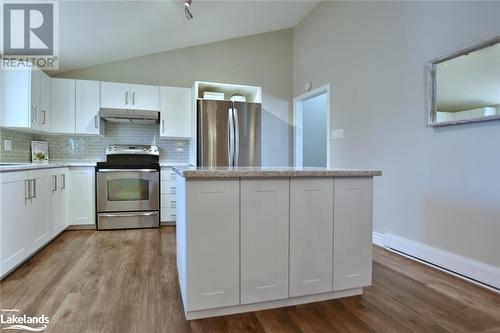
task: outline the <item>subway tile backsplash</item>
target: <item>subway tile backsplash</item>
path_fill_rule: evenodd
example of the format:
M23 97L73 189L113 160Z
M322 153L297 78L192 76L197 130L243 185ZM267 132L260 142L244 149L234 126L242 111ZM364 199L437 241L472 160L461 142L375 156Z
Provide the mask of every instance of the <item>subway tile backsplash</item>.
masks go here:
M31 162L31 141L34 140L34 134L30 133L27 133L15 130L0 128L0 162L4 163L19 162ZM4 141L6 140L11 140L12 144L12 150L6 152Z
M114 123L107 122L105 126L104 136L64 135L41 134L27 133L15 130L0 128L1 147L0 162L30 162L30 154L31 140L47 141L49 149L49 157L51 161L83 162L88 161L101 161L105 160L105 150L106 146L114 144L134 144L157 145L160 150L160 160L172 162L188 162L189 158L189 140L175 139L167 139L159 137L159 125L146 125ZM12 139L12 151L4 151L4 139Z

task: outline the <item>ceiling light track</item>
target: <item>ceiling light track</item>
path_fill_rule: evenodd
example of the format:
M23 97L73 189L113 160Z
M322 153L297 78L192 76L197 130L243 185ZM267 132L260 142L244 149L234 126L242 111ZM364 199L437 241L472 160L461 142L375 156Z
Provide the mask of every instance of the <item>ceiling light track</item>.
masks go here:
M186 18L188 21L194 18L193 13L192 15L191 8L192 0L184 0L184 11Z

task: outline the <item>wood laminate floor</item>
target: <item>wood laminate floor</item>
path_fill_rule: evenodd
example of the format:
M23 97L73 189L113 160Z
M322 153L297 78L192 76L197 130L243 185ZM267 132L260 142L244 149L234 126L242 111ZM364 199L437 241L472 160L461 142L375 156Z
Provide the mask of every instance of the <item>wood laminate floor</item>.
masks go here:
M188 322L184 318L177 278L175 259L175 227L165 227L160 229L116 231L67 231L0 283L0 308L18 308L23 313L34 315L44 314L50 317L48 332L142 332L351 332L500 332L500 295L374 246L373 287L366 288L363 295L337 300Z

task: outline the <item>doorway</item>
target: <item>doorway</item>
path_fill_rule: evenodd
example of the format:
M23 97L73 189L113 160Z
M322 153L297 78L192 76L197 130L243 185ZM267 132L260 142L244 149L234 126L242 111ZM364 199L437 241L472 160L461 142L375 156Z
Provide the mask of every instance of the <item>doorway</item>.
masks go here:
M299 167L330 167L330 142L329 138L330 128L330 86L329 84L308 92L300 96L294 98L294 110L293 114L294 130L294 166Z

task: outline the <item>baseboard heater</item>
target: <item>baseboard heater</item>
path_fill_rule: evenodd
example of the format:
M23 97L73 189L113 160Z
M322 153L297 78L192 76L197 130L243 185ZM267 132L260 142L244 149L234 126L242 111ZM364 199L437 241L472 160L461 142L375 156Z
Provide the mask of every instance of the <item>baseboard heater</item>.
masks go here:
M500 268L485 264L481 262L460 256L450 252L439 249L420 243L390 234L383 235L383 243L384 247L416 260L424 263L446 272L450 273L458 277L466 279L492 289L497 292L500 292Z

